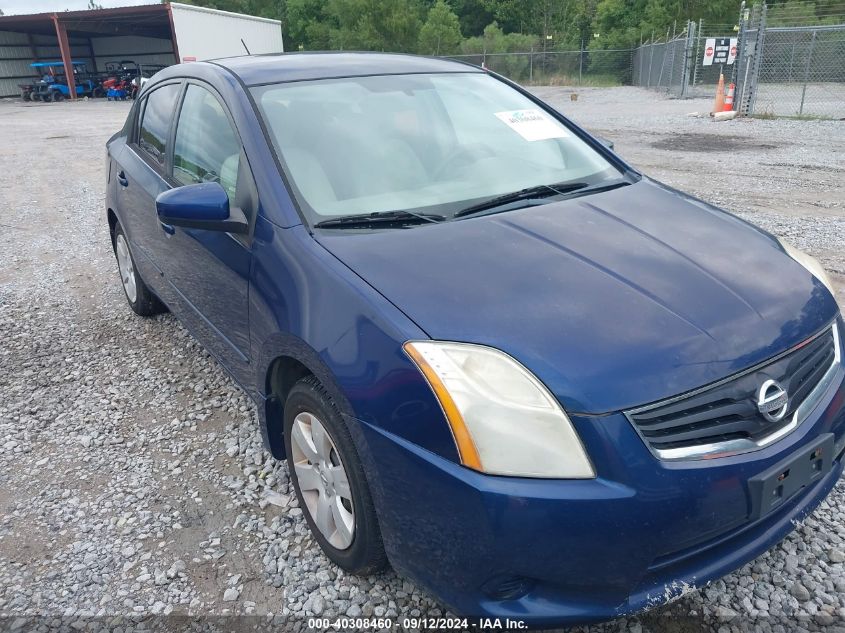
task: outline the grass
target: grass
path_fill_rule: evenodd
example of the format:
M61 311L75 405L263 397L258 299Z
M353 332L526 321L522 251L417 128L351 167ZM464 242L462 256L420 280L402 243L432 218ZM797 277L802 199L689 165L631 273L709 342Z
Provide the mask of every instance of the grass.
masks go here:
M821 115L804 114L786 115L778 115L770 110L764 110L760 112L755 112L751 118L764 120L785 119L811 121L823 121L838 120L834 117Z
M617 87L623 85L616 75L610 74L601 74L583 75L579 83L578 75L556 74L544 74L535 72L532 80L521 82L527 85L544 86L598 87Z

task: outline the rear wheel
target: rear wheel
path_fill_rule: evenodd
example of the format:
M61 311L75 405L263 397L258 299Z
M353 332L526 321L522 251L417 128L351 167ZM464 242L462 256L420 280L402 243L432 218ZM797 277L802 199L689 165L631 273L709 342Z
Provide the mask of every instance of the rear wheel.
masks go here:
M52 91L52 101L55 102L59 102L63 100L64 98L64 94L57 90Z
M335 563L351 573L362 575L375 573L386 567L387 561L370 492L361 463L346 425L328 393L312 375L299 381L291 390L285 405L285 439L288 466L299 502L312 533L327 556Z
M167 310L157 297L152 293L144 282L137 270L122 227L118 224L115 228L113 245L122 285L128 302L133 311L140 316L151 316Z

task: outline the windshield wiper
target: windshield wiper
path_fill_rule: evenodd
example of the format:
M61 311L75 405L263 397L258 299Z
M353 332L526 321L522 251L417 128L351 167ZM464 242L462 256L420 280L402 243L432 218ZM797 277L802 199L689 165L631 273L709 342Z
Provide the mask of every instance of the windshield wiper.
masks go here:
M575 193L582 194L608 190L630 184L627 179L615 179L610 181L600 182L594 185L583 182L569 182L531 187L492 198L465 208L454 214L453 219L495 209L516 202L544 198Z
M436 214L424 214L404 210L402 211L390 211L359 214L338 217L320 221L313 225L316 228L351 228L357 226L369 226L383 224L408 224L435 223L445 220L444 216Z

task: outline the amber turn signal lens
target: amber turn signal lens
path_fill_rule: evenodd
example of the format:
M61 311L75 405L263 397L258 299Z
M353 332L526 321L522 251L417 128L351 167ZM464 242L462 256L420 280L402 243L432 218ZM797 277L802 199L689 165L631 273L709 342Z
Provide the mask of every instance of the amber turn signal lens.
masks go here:
M459 411L454 401L437 374L425 359L409 342L402 347L420 369L436 396L443 410L451 429L453 437L456 443L462 464L470 468L481 471L482 467L478 452L462 416Z

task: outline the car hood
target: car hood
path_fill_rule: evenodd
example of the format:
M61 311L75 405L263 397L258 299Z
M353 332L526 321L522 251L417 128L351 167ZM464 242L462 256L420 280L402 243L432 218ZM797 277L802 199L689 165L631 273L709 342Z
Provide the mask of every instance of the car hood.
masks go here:
M786 350L823 328L838 314L835 301L820 282L786 254L772 237L726 212L646 179L616 190L498 214L418 227L367 232L321 231L316 236L319 242L406 314L432 338L489 345L507 352L535 373L571 412L602 414L660 400L713 382Z

